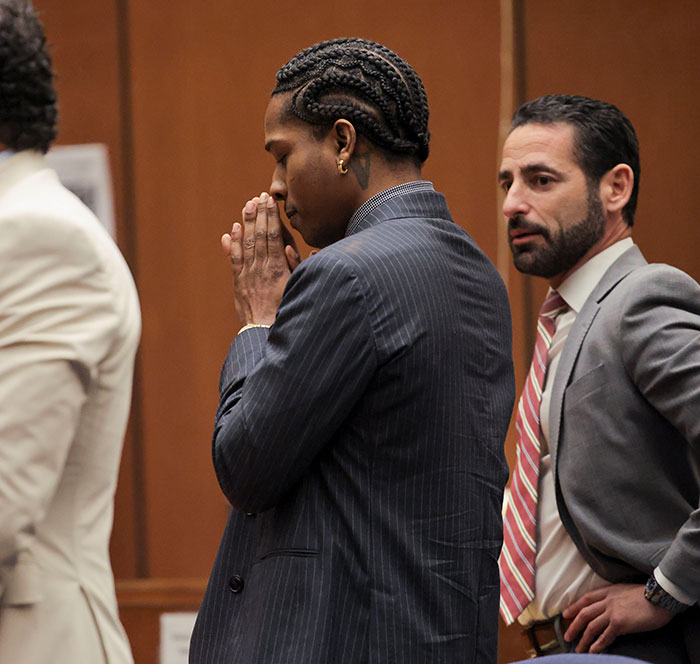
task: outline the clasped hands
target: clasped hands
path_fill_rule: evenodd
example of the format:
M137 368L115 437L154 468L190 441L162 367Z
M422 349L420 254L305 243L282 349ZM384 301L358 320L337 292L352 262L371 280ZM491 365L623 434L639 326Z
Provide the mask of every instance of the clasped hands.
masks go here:
M671 612L648 601L644 596L644 585L634 584L613 584L587 593L563 611L562 617L573 620L563 637L571 643L581 634L576 653L602 653L619 635L655 630L667 624L673 616Z
M288 279L301 260L291 233L281 222L275 198L264 192L259 196L248 201L242 211L243 223L235 222L230 233L224 234L221 239L223 250L230 258L233 274L234 301L241 325L254 324L269 325L273 323Z

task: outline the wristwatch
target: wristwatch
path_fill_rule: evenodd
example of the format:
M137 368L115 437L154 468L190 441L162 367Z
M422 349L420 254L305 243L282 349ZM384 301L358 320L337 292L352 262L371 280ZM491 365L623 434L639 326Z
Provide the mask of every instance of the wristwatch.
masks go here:
M648 580L644 592L644 597L653 604L661 607L674 614L679 613L690 607L689 605L679 601L661 587L653 575Z

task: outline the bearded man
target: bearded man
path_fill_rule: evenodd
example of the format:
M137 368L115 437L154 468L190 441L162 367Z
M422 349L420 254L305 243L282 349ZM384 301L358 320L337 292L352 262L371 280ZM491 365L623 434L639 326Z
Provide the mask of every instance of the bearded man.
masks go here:
M700 467L700 286L687 275L667 265L649 265L631 239L640 175L638 142L630 121L613 105L580 96L549 95L527 103L517 110L504 149L499 179L505 192L503 210L508 222L509 241L517 270L548 279L551 287L539 317L535 353L517 413L518 457L505 507L503 550L501 556L501 613L507 624L519 619L529 653L538 656L555 652L610 652L660 664L683 664L700 662L700 613L695 605L700 593L700 512L698 508Z

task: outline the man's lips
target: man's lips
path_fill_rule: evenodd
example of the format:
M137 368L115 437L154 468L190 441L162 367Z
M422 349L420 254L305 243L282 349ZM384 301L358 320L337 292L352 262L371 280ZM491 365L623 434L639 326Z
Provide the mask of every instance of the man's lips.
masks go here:
M530 241L539 236L543 236L544 235L542 231L536 228L531 228L517 227L509 229L509 236L511 244L522 244Z
M509 234L511 238L519 237L524 235L539 234L539 230L531 229L520 228L510 229Z

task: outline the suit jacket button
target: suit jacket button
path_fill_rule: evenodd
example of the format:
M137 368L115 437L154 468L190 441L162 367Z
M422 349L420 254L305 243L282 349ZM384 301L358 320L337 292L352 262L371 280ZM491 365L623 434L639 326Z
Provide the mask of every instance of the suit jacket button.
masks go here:
M246 511L245 516L249 518L253 518L257 515L256 514L251 512L247 512Z
M235 575L230 578L229 583L229 588L232 593L239 593L243 590L244 584L242 577L238 575Z

